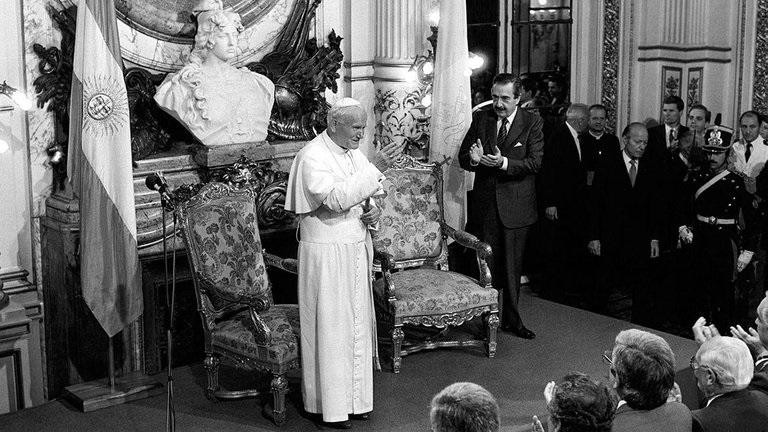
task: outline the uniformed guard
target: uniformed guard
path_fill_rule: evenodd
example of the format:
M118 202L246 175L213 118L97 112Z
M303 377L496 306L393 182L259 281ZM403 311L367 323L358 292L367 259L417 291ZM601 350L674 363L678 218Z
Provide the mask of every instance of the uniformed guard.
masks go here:
M704 315L719 328L727 328L733 324L735 285L736 276L750 264L756 246L757 214L752 204L754 197L745 187L743 179L737 174L727 170L727 155L731 145L732 129L721 126L713 126L706 131L703 149L706 153L709 165L699 172L692 172L684 188L684 224L679 229L681 241L687 244L693 243L693 249L697 298L691 300L691 304L696 305L700 314Z

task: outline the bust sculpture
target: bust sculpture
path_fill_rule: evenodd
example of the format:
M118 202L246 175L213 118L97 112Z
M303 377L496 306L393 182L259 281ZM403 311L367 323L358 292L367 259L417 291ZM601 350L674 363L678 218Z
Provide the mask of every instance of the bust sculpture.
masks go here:
M194 46L184 67L177 73L169 75L156 91L155 99L160 107L182 123L192 134L208 147L263 141L267 138L267 129L274 100L274 85L267 77L244 68L237 68L227 63L236 56L238 35L243 29L239 15L231 10L223 10L221 1L206 1L207 8L197 14L198 25Z

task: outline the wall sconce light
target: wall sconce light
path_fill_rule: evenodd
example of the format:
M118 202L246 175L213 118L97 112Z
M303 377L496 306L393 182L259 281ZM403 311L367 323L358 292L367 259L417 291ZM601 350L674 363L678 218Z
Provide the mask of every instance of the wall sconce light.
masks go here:
M23 110L27 111L33 108L34 104L33 100L28 97L22 92L4 82L0 86L0 94L3 94L7 96Z

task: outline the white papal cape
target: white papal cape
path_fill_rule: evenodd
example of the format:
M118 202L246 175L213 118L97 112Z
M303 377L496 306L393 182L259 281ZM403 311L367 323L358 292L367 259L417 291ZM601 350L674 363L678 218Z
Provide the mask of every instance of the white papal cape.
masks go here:
M371 280L372 248L370 233L359 217L363 214L362 203L380 188L381 172L358 150L346 150L336 145L324 131L299 151L292 165L288 182L285 209L296 213L300 219L298 294L301 330L302 390L305 409L311 413L322 413L324 422L346 421L350 413L364 413L373 410L373 365L378 365Z

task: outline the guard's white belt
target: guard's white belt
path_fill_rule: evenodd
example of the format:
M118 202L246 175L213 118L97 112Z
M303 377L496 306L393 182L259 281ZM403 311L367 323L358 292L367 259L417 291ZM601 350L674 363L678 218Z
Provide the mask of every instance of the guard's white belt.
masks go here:
M720 219L714 216L707 216L697 215L697 220L708 224L715 225L733 225L736 223L735 219Z

